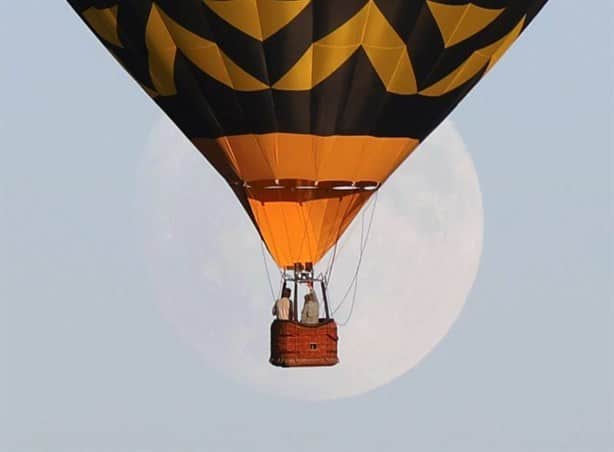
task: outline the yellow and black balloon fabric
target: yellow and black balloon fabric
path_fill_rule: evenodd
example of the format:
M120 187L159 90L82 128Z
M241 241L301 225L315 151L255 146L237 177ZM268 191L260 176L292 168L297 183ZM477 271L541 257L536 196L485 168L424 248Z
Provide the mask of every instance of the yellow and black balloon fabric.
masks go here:
M71 5L101 41L228 182L253 221L279 267L308 262L316 263L336 242L366 201L502 56L540 10L547 0L279 0L68 0Z

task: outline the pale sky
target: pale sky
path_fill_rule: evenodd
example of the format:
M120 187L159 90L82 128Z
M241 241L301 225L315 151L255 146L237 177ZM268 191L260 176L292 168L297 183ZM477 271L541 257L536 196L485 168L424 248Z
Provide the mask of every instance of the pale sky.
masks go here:
M614 449L613 328L612 160L613 4L610 0L587 2L552 0L504 59L452 115L477 168L483 195L485 230L481 267L463 312L447 337L417 368L388 385L356 398L330 402L299 402L263 395L220 375L180 339L150 300L154 289L147 275L147 255L143 238L143 213L136 196L139 166L159 110L97 42L65 2L37 1L0 3L0 266L0 450L9 452L95 452L297 451L318 450L454 452L604 452Z

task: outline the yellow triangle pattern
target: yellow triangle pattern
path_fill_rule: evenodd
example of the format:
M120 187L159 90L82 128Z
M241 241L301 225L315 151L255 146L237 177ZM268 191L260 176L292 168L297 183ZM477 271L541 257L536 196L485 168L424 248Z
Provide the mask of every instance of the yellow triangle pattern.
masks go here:
M399 94L415 94L417 90L417 83L405 44L373 1L369 1L358 13L340 27L311 46L299 60L278 82L273 85L273 89L297 91L311 89L328 77L349 59L360 47L364 49L371 63L388 91Z
M282 1L278 0L203 0L206 5L216 14L231 25L257 40L263 41L271 36L291 22L312 0L305 0Z
M431 0L427 0L427 5L431 12L439 28L446 48L453 46L465 40L479 32L485 28L491 23L503 12L505 8L497 9L493 9L480 7L469 2L464 5L452 5L439 3Z
M526 14L511 32L510 32L501 44L499 48L494 52L490 60L487 70L488 72L496 64L503 55L507 51L520 35L525 25L526 19Z
M162 19L161 13L156 5L152 5L146 27L145 41L148 51L150 77L157 93L162 96L168 96L176 94L176 88L174 78L174 64L177 48L167 28Z
M293 91L309 90L328 77L349 59L360 46L364 31L368 14L368 4L353 17L334 31L309 47L299 60L278 82L273 85L273 89Z
M82 17L100 38L109 43L118 47L123 47L118 34L117 20L118 4L112 7L103 9L98 9L93 6L82 12Z
M162 19L175 45L193 64L216 80L238 91L254 91L267 89L268 86L248 73L231 60L228 56L221 51L216 43L208 40L197 35L184 28L161 11Z
M485 68L490 69L500 57L511 45L519 35L525 22L525 16L513 30L501 39L483 48L476 51L462 64L455 70L447 76L424 90L420 91L421 95L434 97L443 95L461 86L472 78Z
M492 44L476 51L451 73L425 89L419 91L407 46L373 0L369 0L360 10L343 25L310 46L289 71L272 85L273 90L302 91L310 90L329 77L362 48L388 92L403 95L420 94L426 96L440 96L457 88L485 69L489 70L511 45L522 31L527 16L506 36ZM271 87L247 72L221 50L217 43L206 39L188 30L168 16L154 4L151 10L146 29L146 44L148 49L150 73L155 95L167 96L176 94L174 78L174 61L178 49L199 69L221 83L238 91L248 92L265 90ZM503 11L478 7L470 3L463 5L444 5L431 0L427 0L447 44L451 45L480 30L497 17ZM254 6L256 12L269 13L281 3L293 3L293 7L285 5L264 25L257 36L265 37L295 17L311 0L286 1L276 0L202 0L230 19L231 5ZM87 21L101 38L116 45L121 45L117 31L117 7L102 10L90 8L83 14ZM267 21L253 20L253 23L263 24Z
M312 44L308 49L299 59L292 69L273 85L273 88L279 90L309 90L314 85L312 71L313 73L314 47Z
M239 66L223 52L219 50L231 80L231 87L238 91L257 91L267 89L269 86L254 77Z
M311 0L296 0L290 1L268 0L257 0L258 14L262 30L262 38L263 40L268 38L290 23L302 11L311 3Z
M397 94L409 95L417 93L417 82L406 45L374 2L370 2L370 8L364 36L362 46L370 61L388 91Z

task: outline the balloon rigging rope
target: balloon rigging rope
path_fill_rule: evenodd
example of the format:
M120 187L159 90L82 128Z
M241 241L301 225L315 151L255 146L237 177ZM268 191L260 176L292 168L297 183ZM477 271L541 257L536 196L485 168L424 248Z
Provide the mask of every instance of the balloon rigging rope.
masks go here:
M365 222L365 218L366 210L361 216L361 224L360 247L360 253L358 263L352 279L349 284L342 298L340 303L335 307L333 311L333 315L336 314L346 301L349 294L356 285L357 283L357 277L360 266L362 255L363 246L364 240ZM344 322L347 323L347 320ZM355 297L355 291L354 294Z
M354 285L354 288L351 306L350 307L350 311L348 314L347 318L342 322L337 322L338 326L344 327L345 326L349 323L352 317L355 305L357 294L358 281L357 279Z
M371 212L369 222L365 233L365 220L367 209L363 212L361 220L360 252L357 265L353 276L343 296L341 301L334 309L332 313L334 316L348 299L350 292L352 292L352 299L348 316L345 321L338 323L341 327L348 324L353 314L357 296L358 279L361 266L373 223L378 199L378 193L376 190ZM260 243L264 266L266 271L269 288L271 293L272 299L276 298L266 254L264 242L261 239ZM325 278L329 280L336 259L338 242L336 242L334 250L326 272L328 276ZM281 279L283 279L283 274L280 273Z
M354 228L351 228L351 230L347 232L350 234L344 240L339 247L340 240L336 241L333 250L333 252L329 261L325 272L327 284L329 283L332 278L332 274L335 263L336 258L345 248L350 238L354 232ZM368 208L372 206L377 199L377 191L375 194L376 196L371 200L369 205L365 209L362 214L363 218ZM361 241L362 244L362 238Z
M271 293L272 299L275 300L276 298L268 265L266 253L263 241L261 240L260 242L263 259L264 265L266 272L269 286Z
M339 241L336 241L334 246L332 255L329 259L325 273L325 279L328 281L332 272L332 268L333 268L337 252L338 246Z
M367 207L363 211L361 217L362 220L361 225L361 230L360 249L361 257L363 252L366 245L366 240L363 246L364 236L364 220L369 209L372 208L371 214L371 218L369 224L369 229L373 220L375 205L377 201L378 193L376 192L374 197L371 200ZM349 231L349 235L345 239L340 245L336 252L336 256L340 256L348 244L355 231L355 228L353 228ZM328 283L332 278L332 267L330 273L328 276ZM332 265L334 267L334 259Z
M355 228L352 227L347 236L341 244L336 252L337 257L338 256L342 255L343 251L347 246L351 238L354 234ZM364 223L364 218L368 210L373 207L373 204L377 197L373 197L363 211L361 217ZM364 225L363 223L361 231L361 240L360 242L362 247ZM329 280L333 278L331 275L333 270L331 267L331 271L329 275Z
M332 257L331 264L327 272L326 277L326 281L330 281L334 267L335 262L338 252L340 249L338 246L340 239L341 234L341 230L343 227L343 221L348 212L352 205L352 203L348 203L342 216L339 221L339 227L335 236L335 245Z
M353 314L357 296L358 278L363 258L373 223L378 197L378 193L376 191L368 226L365 233L365 221L366 210L362 216L361 235L360 244L361 242L359 258L356 269L352 279L340 303L333 309L333 315L336 314L346 301L348 296L353 289L352 301L348 316L344 322L339 323L340 326L344 326L348 324Z

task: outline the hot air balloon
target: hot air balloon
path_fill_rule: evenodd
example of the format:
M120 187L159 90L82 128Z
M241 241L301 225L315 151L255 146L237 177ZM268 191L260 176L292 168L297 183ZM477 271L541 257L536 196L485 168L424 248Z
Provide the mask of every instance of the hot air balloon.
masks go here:
M284 272L284 285L294 284L293 319L272 324L271 363L283 366L336 364L337 359L337 328L329 312L325 278L314 275L314 266L334 246L367 201L505 53L548 0L76 0L68 1L97 37L224 178L251 219L274 261ZM298 284L320 282L326 316L316 326L298 324Z

